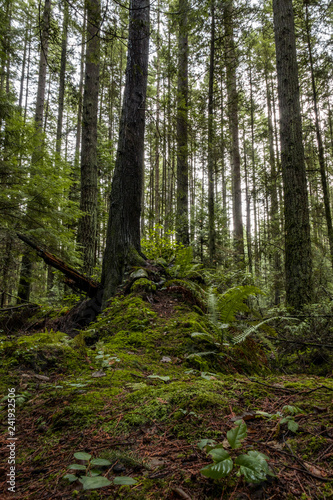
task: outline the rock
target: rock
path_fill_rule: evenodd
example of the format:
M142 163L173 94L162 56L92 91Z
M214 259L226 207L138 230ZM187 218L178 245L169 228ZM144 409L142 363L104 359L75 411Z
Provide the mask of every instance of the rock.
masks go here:
M133 279L144 278L148 278L148 273L142 268L141 268L131 273L130 278Z
M126 469L123 464L119 463L118 463L114 465L112 469L114 473L121 473L126 471Z
M101 377L106 376L106 374L103 370L99 370L97 371L92 373L91 376L95 378L97 378Z

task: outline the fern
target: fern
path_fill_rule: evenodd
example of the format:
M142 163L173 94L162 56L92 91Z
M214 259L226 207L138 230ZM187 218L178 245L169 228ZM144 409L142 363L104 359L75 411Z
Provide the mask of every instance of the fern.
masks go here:
M235 320L235 314L239 312L249 312L250 310L249 306L245 302L250 296L264 293L257 287L252 285L245 285L231 288L223 294L218 297L217 303L220 315L220 319L222 323L229 323Z
M276 349L273 343L266 337L264 333L259 330L261 327L271 321L285 319L285 320L296 319L296 318L277 316L273 316L275 317L268 318L255 325L251 326L238 335L233 338L232 341L235 344L237 344L245 341L247 337L253 334L257 334L261 341L267 345L269 349L276 353Z
M206 292L201 286L196 283L189 281L181 279L174 279L165 283L164 287L165 286L168 290L177 292L182 293L183 297L193 304L199 306L202 310L206 311L207 305Z

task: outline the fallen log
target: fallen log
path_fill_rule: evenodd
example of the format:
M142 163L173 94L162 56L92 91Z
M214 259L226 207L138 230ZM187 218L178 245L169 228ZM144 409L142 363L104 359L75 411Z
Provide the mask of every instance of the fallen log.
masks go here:
M83 275L83 274L72 268L54 255L48 252L30 240L25 236L19 233L17 233L18 238L35 250L40 257L45 261L45 263L53 267L63 273L66 277L66 283L72 288L76 288L86 293L91 298L95 298L96 296L101 294L102 288L100 283L90 278Z

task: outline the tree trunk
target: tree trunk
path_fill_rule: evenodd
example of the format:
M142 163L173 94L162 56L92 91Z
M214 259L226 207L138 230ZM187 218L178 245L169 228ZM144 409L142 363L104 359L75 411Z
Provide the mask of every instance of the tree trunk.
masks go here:
M330 249L331 263L333 267L333 233L332 218L330 204L329 192L326 173L324 154L324 149L319 121L318 102L317 91L314 73L313 60L311 42L311 38L308 9L308 2L305 3L306 15L306 20L305 18L306 26L307 44L308 48L310 68L314 110L315 116L315 123L316 135L318 150L318 155L320 170L324 202L325 214Z
M97 231L98 189L97 154L97 129L100 53L99 27L100 19L100 0L86 0L87 22L87 38L86 59L85 80L83 102L82 131L81 164L81 192L80 209L86 214L81 217L79 222L78 235L78 243L82 246L83 260L83 271L89 275L93 274L93 269L95 265L96 253Z
M209 256L210 264L213 265L215 258L216 248L215 241L216 237L215 232L215 218L214 207L215 203L214 196L215 176L214 175L215 171L214 166L214 108L213 104L214 88L215 44L215 0L211 0L211 29L210 52L209 79L208 104L208 238Z
M274 23L280 116L280 131L282 171L284 191L285 243L286 302L290 305L298 309L311 300L312 294L312 264L307 184L302 137L302 129L299 96L298 69L297 63L292 0L273 0Z
M224 19L226 46L226 68L227 84L229 121L231 134L232 162L232 186L233 208L234 241L237 261L244 261L244 256L243 225L242 218L241 180L240 163L239 140L238 107L238 95L236 83L236 55L233 34L233 0L228 0L225 5Z
M131 0L130 7L128 50L125 89L119 136L118 149L110 198L110 207L107 234L102 273L102 284L104 289L103 306L114 293L117 287L121 282L126 265L143 260L140 256L141 251L140 240L140 220L142 201L144 148L145 112L148 70L149 42L149 0Z
M188 0L179 0L179 31L178 46L179 50L178 73L178 87L177 120L177 206L176 229L176 237L178 242L188 246L189 242L188 198L188 7Z
M42 135L44 110L45 92L47 66L48 44L49 29L51 6L51 0L45 0L44 10L40 30L41 45L40 50L39 69L39 73L36 104L35 115L35 123L36 133L40 138L40 140L32 154L31 163L33 168L42 157L43 143ZM30 297L30 290L33 260L30 250L28 249L23 252L18 291L18 301L29 301ZM30 207L28 202L27 211L29 215ZM33 169L31 175L33 177Z
M57 131L56 134L56 151L60 156L61 148L62 129L63 119L64 100L65 88L65 74L66 70L67 48L68 18L69 20L68 6L68 2L65 0L64 3L63 31L62 35L61 54L59 84L58 107Z

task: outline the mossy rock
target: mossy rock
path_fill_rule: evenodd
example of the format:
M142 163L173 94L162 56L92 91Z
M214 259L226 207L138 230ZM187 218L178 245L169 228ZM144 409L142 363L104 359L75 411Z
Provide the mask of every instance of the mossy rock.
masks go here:
M148 293L155 292L156 290L156 284L146 278L141 278L137 280L136 280L131 287L131 291L134 293L146 292Z
M2 342L0 348L6 357L6 363L8 367L19 365L28 369L32 369L37 372L46 371L55 368L65 371L76 369L80 361L78 352L71 347L69 337L63 332L44 332L29 336L22 336L13 341Z

